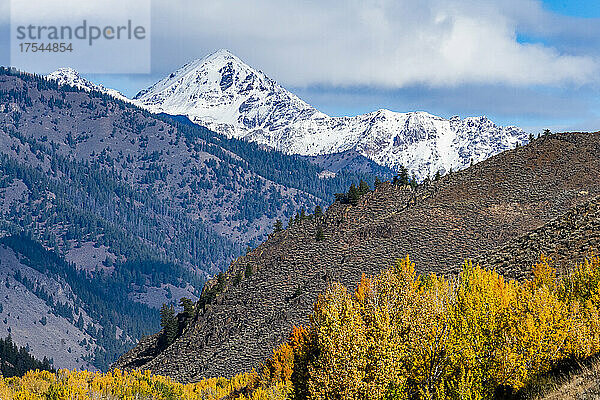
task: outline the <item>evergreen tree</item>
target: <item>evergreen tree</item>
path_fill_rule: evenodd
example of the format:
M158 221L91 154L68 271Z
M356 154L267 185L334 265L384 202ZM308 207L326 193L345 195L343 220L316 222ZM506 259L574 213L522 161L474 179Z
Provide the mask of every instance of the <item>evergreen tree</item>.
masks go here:
M416 177L413 173L411 180L410 178L409 184L413 189L417 187L418 186L418 182Z
M217 276L217 283L215 286L215 291L217 292L221 292L224 290L226 283L226 278L224 273L222 272L220 272Z
M316 236L316 240L319 241L323 241L325 238L323 230L321 226L319 226L317 227Z
M374 183L374 187L375 189L378 188L381 184L382 183L379 177L375 177Z
M355 184L352 184L349 189L347 194L348 202L353 205L357 205L359 200L360 200L360 194L358 189Z
M368 183L361 179L359 185L359 194L362 195L367 193L370 192L370 188L368 184Z
M244 274L246 278L249 278L253 273L253 269L251 265L249 263L246 267L245 272Z
M274 232L281 232L283 229L283 224L281 220L279 219L277 219L274 225Z
M240 272L238 272L234 278L233 283L234 286L236 286L241 282L243 278L243 274Z
M408 171L405 167L401 165L399 168L398 173L394 178L393 183L396 185L400 185L404 186L409 184L409 178Z
M76 324L77 328L81 330L82 330L84 326L84 322L82 314L80 312L78 320Z
M179 300L179 304L183 309L183 314L186 320L193 318L195 314L195 310L194 305L191 299L184 297L183 297Z
M14 376L21 376L30 370L46 370L54 372L50 361L45 357L41 362L29 354L29 346L19 348L12 340L10 335L5 339L0 338L0 376L4 376L6 378Z
M161 322L160 324L163 331L162 337L164 338L164 341L167 346L173 343L177 335L178 327L177 320L175 316L175 311L173 305L169 305L163 304L160 311Z
M314 215L316 218L320 218L323 214L322 209L320 205L317 205L315 208Z

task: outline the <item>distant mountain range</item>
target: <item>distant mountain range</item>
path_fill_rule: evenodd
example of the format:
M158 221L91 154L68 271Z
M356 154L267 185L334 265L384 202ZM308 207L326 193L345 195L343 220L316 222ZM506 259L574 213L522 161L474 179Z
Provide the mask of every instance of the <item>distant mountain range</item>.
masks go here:
M403 166L419 180L452 170L462 169L474 162L479 162L495 154L528 142L527 135L521 128L498 126L485 117L454 118L446 119L423 112L397 113L384 109L352 117L331 117L319 111L277 83L262 72L251 67L227 50L220 50L206 57L190 62L136 95L132 102L153 112L187 116L191 121L227 136L252 141L289 154L313 156L350 152L361 156L396 171ZM96 85L84 80L73 69L63 69L48 75L59 82L102 91L122 99L119 92Z
M478 162L502 151L527 142L527 135L522 129L515 127L500 127L485 117L459 119L455 116L449 120L423 112L396 113L385 109L352 117L331 117L319 111L282 87L262 72L254 69L226 50L220 50L204 58L190 62L135 96L136 102L154 112L186 115L194 122L226 135L260 143L287 153L313 156L353 150L381 165L397 170L402 165L419 179L467 167L472 162Z

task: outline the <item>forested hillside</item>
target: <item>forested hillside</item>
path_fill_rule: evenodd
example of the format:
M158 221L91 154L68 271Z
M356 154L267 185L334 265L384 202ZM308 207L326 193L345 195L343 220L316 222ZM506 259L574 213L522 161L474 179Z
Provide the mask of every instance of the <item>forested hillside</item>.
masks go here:
M59 366L74 368L92 368L107 369L111 362L137 341L142 335L151 333L158 324L158 316L155 310L130 298L131 285L142 273L135 270L133 265L107 273L99 273L91 277L88 272L76 268L74 264L67 262L55 252L47 250L37 242L24 235L0 237L0 253L2 257L0 264L0 276L4 283L0 290L4 298L1 313L0 330L19 338L32 352L40 357L54 358ZM174 266L161 266L168 271L178 271Z
M332 201L335 193L362 179L372 182L374 176L343 172L323 178L323 169L299 158L261 149L257 145L223 137L199 126L179 123L166 116L156 116L102 93L85 91L12 70L0 69L0 236L6 237L4 244L34 264L33 268L45 274L50 273L57 282L67 282L87 313L103 327L98 330L80 332L102 342L100 358L85 350L93 366L105 368L122 349L123 344L138 340L141 334L158 328L158 307L164 302L175 302L183 296L196 299L205 280L223 269L236 256L265 238L277 219L286 221L302 209L311 210ZM38 256L53 259L48 265L36 261ZM13 341L24 345L23 336L14 333ZM57 337L67 340L66 328ZM11 328L18 328L20 321L11 321ZM51 312L57 312L57 305L50 304ZM53 252L41 256L42 248ZM108 344L118 336L119 343ZM97 298L85 297L92 292ZM45 303L44 294L38 296Z
M11 336L10 335L4 339L0 338L0 371L2 376L7 377L24 375L28 370L45 370L54 372L54 369L52 368L51 361L44 357L44 358L41 362L29 354L29 350L24 347L19 347L13 343Z

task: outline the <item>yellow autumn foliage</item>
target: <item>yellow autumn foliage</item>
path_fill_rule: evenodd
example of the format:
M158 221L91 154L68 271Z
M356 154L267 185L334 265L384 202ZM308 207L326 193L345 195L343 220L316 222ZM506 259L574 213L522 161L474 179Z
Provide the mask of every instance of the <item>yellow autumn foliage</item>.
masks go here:
M0 379L0 400L41 399L47 400L72 399L207 399L273 400L282 399L486 399L517 392L529 385L562 360L585 358L600 353L600 258L593 257L559 277L545 256L533 267L533 278L523 282L509 280L496 273L467 262L458 278L449 280L432 274L416 276L413 262L407 257L378 276L363 278L353 294L340 284L331 285L315 304L308 327L294 327L289 340L274 350L272 355L258 370L229 379L215 378L184 385L170 379L143 372L116 371L103 374L84 371L30 372L20 378Z
M125 400L158 399L169 400L190 399L215 400L240 390L256 379L256 373L243 374L231 379L217 378L204 380L198 383L182 384L161 376L152 375L147 371L142 372L138 371L129 372L117 370L106 373L95 373L87 371L77 371L61 370L54 374L46 371L30 371L22 377L0 378L0 400L21 400L30 399L53 400L112 400L120 399ZM252 396L247 398L258 399L262 398Z
M319 299L310 318L310 325L303 330L304 341L284 344L286 358L271 358L268 363L289 363L275 369L292 371L281 378L290 389L288 398L296 399L485 399L517 392L533 382L562 360L584 358L600 353L600 259L594 256L564 276L557 276L549 259L542 257L534 267L532 279L522 282L507 280L498 274L467 262L458 278L450 280L434 275L416 276L413 263L407 257L375 278L364 277L353 295L339 284L334 284ZM259 388L267 382L260 375L256 384Z

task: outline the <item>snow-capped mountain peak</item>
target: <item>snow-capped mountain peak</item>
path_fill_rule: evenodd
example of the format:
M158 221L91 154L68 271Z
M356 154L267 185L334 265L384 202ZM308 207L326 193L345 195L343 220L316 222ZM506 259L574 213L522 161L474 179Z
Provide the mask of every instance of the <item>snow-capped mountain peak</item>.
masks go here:
M72 86L89 91L90 90L95 89L97 85L94 84L82 77L75 69L68 67L63 67L65 68L60 68L46 76L49 80L54 80L60 85L68 85Z
M133 101L153 112L187 116L194 122L224 134L260 143L290 154L317 155L336 153L352 150L382 165L397 169L402 165L419 179L452 170L456 170L527 141L527 134L517 127L500 127L485 117L474 117L445 119L423 111L400 113L383 109L352 117L331 117L319 111L282 87L259 70L254 69L227 50L221 49L205 57L186 64L136 96Z
M187 63L149 88L137 94L134 99L137 103L151 111L185 115L193 121L230 136L244 137L252 130L268 130L272 127L280 125L283 121L290 122L307 115L320 114L312 107L282 87L263 73L249 66L227 50L220 50L203 58Z
M84 78L75 69L67 67L63 67L45 76L47 79L56 81L59 86L67 85L88 91L95 90L109 95L121 100L130 101L128 98L118 91L113 89L107 88L99 84L95 84Z

